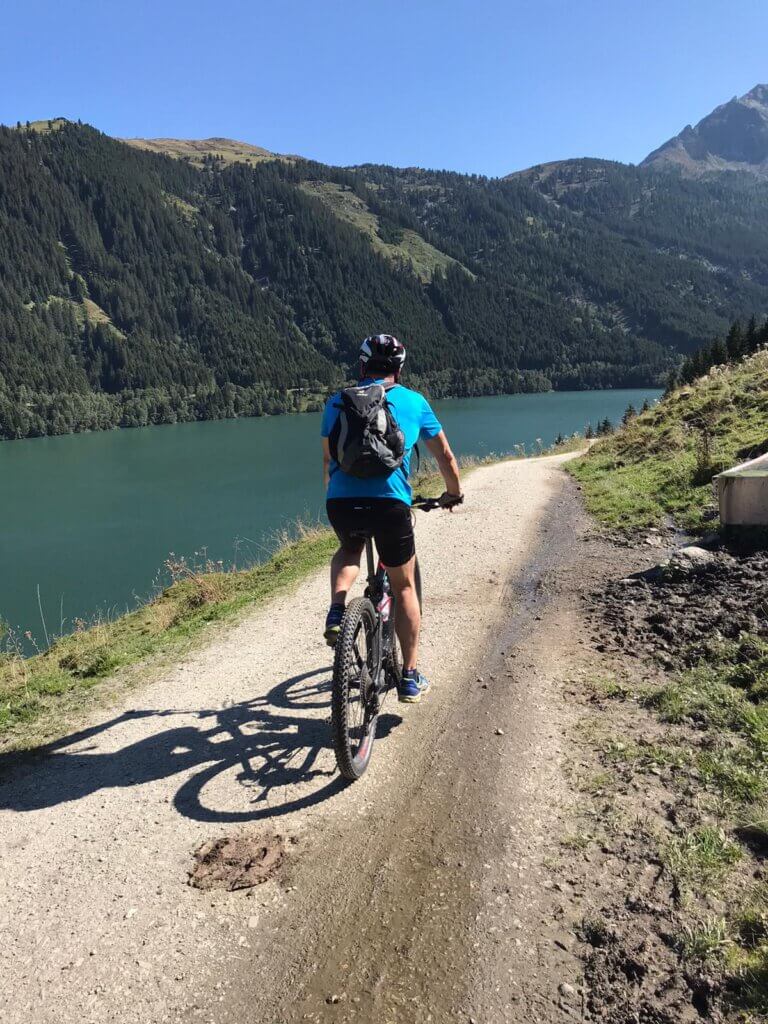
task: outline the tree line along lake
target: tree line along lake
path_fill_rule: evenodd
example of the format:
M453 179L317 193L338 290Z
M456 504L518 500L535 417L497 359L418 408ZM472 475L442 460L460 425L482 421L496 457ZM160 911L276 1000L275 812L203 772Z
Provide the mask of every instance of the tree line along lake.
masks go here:
M265 559L274 549L278 532L299 517L316 521L324 516L318 413L173 425L5 442L0 443L0 618L21 638L28 630L42 647L46 637L73 629L74 620L118 615L150 597L166 580L164 564L170 554L243 566ZM657 400L659 390L645 389L542 393L442 401L434 405L457 455L511 454L519 444L531 452L539 438L545 445L607 417L617 423L628 405Z

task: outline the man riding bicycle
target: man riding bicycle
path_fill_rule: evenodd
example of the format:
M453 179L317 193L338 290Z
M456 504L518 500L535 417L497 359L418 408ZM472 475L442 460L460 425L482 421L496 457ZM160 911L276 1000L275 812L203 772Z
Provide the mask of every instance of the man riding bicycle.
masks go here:
M400 702L416 704L431 685L417 667L421 612L415 584L415 543L411 509L412 493L408 478L412 448L421 439L435 459L446 486L440 502L447 509L463 501L458 465L439 422L424 396L398 384L406 354L404 346L392 335L377 335L365 339L360 347L359 384L351 398L364 408L367 397L375 414L370 422L388 423L372 442L380 448L384 465L395 465L391 472L375 470L376 475L356 475L341 468L343 445L348 433L345 392L334 394L326 404L321 429L328 518L341 544L331 563L331 605L327 616L324 635L330 647L336 644L348 594L357 577L366 533L372 534L395 596L395 626L402 653L403 673L397 689ZM393 453L380 443L396 436Z

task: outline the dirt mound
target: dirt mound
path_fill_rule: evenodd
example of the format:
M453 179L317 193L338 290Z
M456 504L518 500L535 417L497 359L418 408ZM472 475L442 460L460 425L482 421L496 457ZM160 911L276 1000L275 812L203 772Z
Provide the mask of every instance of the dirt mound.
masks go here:
M596 639L601 650L619 650L632 656L653 654L667 667L693 664L724 639L736 639L742 632L768 637L768 552L763 551L742 555L725 550L710 550L693 547L681 549L667 562L653 570L610 583L594 600L602 608L602 621L597 627Z
M218 889L233 891L258 885L275 876L284 861L286 850L285 840L279 834L266 837L241 835L221 838L204 843L194 854L197 863L189 873L189 885L203 890Z
M704 1016L714 1023L723 1018L714 1012L706 995L698 996L700 986L691 989L677 968L676 957L666 952L654 936L645 936L642 942L635 936L630 950L625 943L630 939L625 934L624 941L614 937L586 957L584 973L588 991L587 1009L593 1018L605 1024L691 1024Z

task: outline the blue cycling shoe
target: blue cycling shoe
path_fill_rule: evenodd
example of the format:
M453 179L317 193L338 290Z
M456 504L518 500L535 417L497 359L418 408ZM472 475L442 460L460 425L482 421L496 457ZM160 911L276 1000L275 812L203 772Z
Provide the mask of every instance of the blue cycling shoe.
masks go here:
M431 684L417 669L403 670L402 676L397 688L399 702L404 703L418 703L421 699L422 695L428 692Z
M325 639L329 647L334 647L339 636L341 623L346 610L344 605L335 603L331 605L326 618L324 633Z

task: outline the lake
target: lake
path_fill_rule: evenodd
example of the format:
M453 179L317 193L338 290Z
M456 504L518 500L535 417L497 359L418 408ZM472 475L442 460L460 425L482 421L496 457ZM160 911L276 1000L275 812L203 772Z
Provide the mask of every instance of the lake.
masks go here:
M0 616L20 635L29 629L41 643L44 639L43 617L49 634L72 628L73 619L119 614L150 595L163 577L162 566L171 552L195 560L195 551L237 566L264 559L274 548L276 532L298 516L316 520L324 513L318 413L154 427L0 443ZM473 455L511 452L519 443L531 450L538 438L546 444L606 417L617 423L629 403L639 408L645 398L657 400L660 391L644 389L547 393L442 401L434 405L457 455Z

